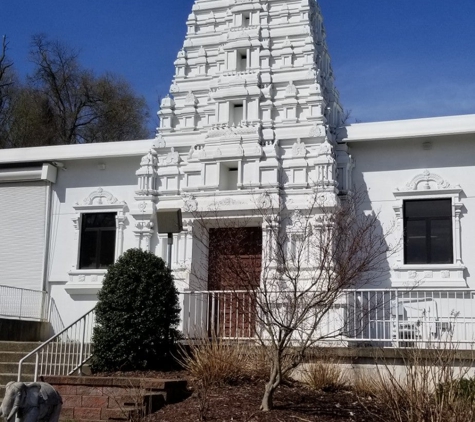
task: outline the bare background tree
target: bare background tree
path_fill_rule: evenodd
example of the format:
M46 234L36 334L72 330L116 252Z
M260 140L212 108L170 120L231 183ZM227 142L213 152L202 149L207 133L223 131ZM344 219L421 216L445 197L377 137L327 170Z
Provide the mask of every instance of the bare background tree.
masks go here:
M232 338L254 337L263 348L270 364L270 370L262 400L261 410L272 410L274 393L291 371L302 363L309 350L329 340L339 344L358 329L345 296L345 290L377 283L386 269L385 263L392 250L386 240L388 232L383 230L376 214L365 215L360 208L362 195L348 195L336 204L330 195L315 194L305 208L289 210L280 194L265 193L256 200L256 213L243 218L226 217L218 207L210 211L199 210L195 215L195 235L208 268L192 268L196 283L208 286L208 290L219 290L208 301L208 327L218 335ZM199 280L206 273L207 280Z
M14 79L14 75L12 69L13 63L8 60L7 53L8 43L5 35L2 39L0 54L0 137L2 132L2 131L5 126L8 119L12 93L12 87Z
M145 100L134 92L129 83L122 78L111 74L96 76L92 70L86 69L80 64L78 52L59 41L49 39L44 35L34 35L31 40L30 59L34 66L33 72L22 83L14 74L12 64L6 57L7 44L4 37L0 66L0 118L2 122L0 133L0 147L6 148L32 146L72 144L128 140L149 138L151 134L147 126L149 115Z

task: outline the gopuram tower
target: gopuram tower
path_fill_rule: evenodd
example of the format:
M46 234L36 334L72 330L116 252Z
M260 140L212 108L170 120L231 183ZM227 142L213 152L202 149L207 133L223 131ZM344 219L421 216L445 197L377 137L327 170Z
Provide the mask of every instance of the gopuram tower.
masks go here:
M266 192L285 192L296 209L305 206L311 193L323 192L333 204L339 192L346 190L350 183L351 159L335 138L336 129L341 125L342 111L327 48L321 11L315 0L196 0L187 21L187 35L175 62L176 72L167 97L163 99L159 113L160 120L155 149L145 156L138 172L139 186L133 215L138 221L135 232L139 247L162 251L159 238L156 244L152 238L155 210L166 208L182 208L186 222L191 221L194 212L217 204L228 215L239 215L255 206L255 196ZM176 254L173 259L173 267L180 272L191 259L192 241L189 233L176 236Z

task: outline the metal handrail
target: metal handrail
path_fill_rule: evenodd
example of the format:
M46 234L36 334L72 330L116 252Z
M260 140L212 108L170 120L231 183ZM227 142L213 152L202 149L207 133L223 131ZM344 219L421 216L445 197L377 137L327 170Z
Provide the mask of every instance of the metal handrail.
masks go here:
M0 285L0 315L5 317L29 320L35 320L42 321L47 320L49 305L51 298L47 292L38 290L28 289L4 285Z
M39 374L44 375L71 375L82 367L92 357L92 333L95 321L95 307L88 312L25 356L20 360L18 370L18 381L21 381L23 365L25 361L35 355L35 359L34 382L36 382Z

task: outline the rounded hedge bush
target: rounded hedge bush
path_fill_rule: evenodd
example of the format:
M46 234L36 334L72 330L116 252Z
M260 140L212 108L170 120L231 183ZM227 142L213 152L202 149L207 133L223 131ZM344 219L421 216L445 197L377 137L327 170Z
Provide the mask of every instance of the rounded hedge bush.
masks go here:
M137 249L131 249L124 253L115 264L110 266L104 279L103 286L98 295L99 301L96 308L96 324L93 334L93 354L91 367L94 372L127 371L136 370L162 369L170 363L170 353L178 334L176 327L179 321L178 295L172 274L162 259L150 253Z

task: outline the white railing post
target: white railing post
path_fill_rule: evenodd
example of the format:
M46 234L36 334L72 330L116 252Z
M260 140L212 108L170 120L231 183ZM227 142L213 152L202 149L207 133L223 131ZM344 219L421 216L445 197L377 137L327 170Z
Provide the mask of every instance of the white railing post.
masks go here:
M83 360L84 349L85 341L86 321L86 319L84 319L84 321L82 325L82 338L80 344L80 349L78 367L78 375L81 375L81 367Z
M35 365L34 378L34 382L37 382L38 378L39 359L39 353L36 353L35 358Z
M19 314L19 318L22 319L22 317L23 311L22 313L23 307L23 290L21 290L20 293L20 303Z
M211 302L212 300L211 307L211 316L208 316L209 319L210 317L209 326L209 333L218 335L217 334L217 333L218 332L214 333L215 327L214 328L215 318L216 307L215 304L216 303L215 296L215 292L211 292Z
M396 346L398 349L400 344L399 339L399 296L397 288L395 291L395 308L396 316L395 314L396 320L396 326L395 330L396 334Z

